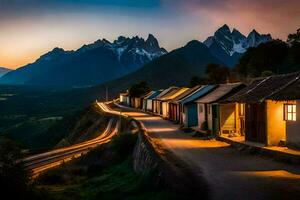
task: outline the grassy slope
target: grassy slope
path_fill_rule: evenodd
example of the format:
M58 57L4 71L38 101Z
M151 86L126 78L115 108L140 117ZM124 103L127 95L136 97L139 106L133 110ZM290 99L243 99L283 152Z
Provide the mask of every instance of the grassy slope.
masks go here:
M49 192L54 199L69 200L86 199L90 200L99 199L174 199L174 196L168 190L157 183L154 180L151 172L142 175L134 172L133 167L132 153L136 142L137 136L136 134L124 133L115 138L112 142L96 149L78 160L64 166L64 167L50 171L40 177L36 183L39 188L42 188Z

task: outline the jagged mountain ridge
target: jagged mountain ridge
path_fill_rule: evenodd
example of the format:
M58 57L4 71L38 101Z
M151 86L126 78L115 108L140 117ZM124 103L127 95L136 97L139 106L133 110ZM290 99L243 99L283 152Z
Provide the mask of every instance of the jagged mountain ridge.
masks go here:
M260 44L273 40L270 34L262 34L258 33L255 29L250 32L247 37L241 33L235 28L231 31L229 27L225 24L216 31L213 36L208 37L203 43L208 47L214 56L215 56L224 63L229 66L234 66L238 61L242 54L246 52L248 48L252 47L256 47Z
M48 85L75 87L80 87L98 84L115 79L134 71L138 69L152 60L168 52L159 46L157 39L150 33L146 40L137 36L130 38L121 36L116 40L110 43L107 39L98 40L92 44L84 45L75 51L66 51L61 48L55 48L51 51L43 55L33 63L27 65L7 74L0 79L0 83L13 84Z
M1 77L7 73L13 70L3 67L0 67L0 77Z

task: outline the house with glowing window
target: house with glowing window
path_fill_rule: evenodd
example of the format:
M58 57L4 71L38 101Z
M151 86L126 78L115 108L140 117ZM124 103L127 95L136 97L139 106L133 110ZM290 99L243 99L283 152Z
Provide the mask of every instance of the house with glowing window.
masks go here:
M298 81L300 73L290 73L292 74L279 75L256 79L252 81L249 85L232 96L221 102L228 105L223 106L231 107L231 108L227 115L222 115L220 121L225 122L221 124L221 130L225 130L229 123L233 131L239 132L243 135L245 140L271 146L283 145L287 141L290 124L293 124L297 117L297 101L292 98L280 98L280 95ZM222 134L229 134L225 131L222 131Z
M213 135L217 135L225 129L230 131L231 122L233 116L230 116L229 113L235 106L223 106L217 101L221 101L233 95L246 86L242 83L229 83L227 84L223 84L217 85L215 89L209 93L200 98L196 100L198 107L198 129L211 132ZM223 120L228 117L227 121Z
M300 149L300 95L300 79L298 79L298 80L291 84L286 87L270 97L271 100L278 102L283 102L283 119L285 122L285 131L286 137L285 135L286 145L289 147Z

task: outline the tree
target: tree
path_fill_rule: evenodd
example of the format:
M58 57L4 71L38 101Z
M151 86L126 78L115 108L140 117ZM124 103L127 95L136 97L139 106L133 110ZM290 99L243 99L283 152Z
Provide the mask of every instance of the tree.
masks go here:
M143 81L140 82L131 86L131 89L130 87L129 92L130 96L135 97L139 97L144 95L148 93L152 90L150 86L149 86L147 82Z
M293 45L297 43L300 43L300 28L298 28L296 33L289 34L288 37L287 42L291 45Z
M13 200L13 196L18 198L16 199L21 199L25 198L28 194L28 183L29 179L27 174L21 162L15 162L23 157L21 155L21 150L19 146L11 140L6 138L0 138L0 186L2 191L4 192L0 194L4 196L9 195Z
M195 76L191 78L190 83L190 87L194 87L198 85L207 84L207 80L205 78L197 77L199 76Z
M280 73L285 73L291 70L286 66L286 62L288 54L289 49L288 45L284 42L280 40L274 40L269 42L261 44L255 48L249 48L245 54L241 57L239 63L235 68L239 75L243 77L256 77L261 75L263 71L270 71L275 74Z
M229 68L225 66L221 66L217 64L208 64L206 69L206 73L208 77L208 82L212 84L216 84L225 83L229 80L230 74L230 70Z

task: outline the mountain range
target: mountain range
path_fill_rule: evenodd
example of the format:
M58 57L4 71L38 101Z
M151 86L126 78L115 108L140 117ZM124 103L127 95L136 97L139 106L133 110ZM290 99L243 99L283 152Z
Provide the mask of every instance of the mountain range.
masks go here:
M13 70L3 67L0 67L0 77L4 76L5 74Z
M91 44L85 45L75 51L66 51L60 48L55 48L51 51L43 55L33 63L27 65L4 75L0 80L0 84L17 84L64 87L84 87L98 85L112 81L126 86L134 80L145 80L154 85L159 85L181 84L186 83L191 77L204 75L207 63L215 63L232 67L238 63L240 57L251 47L256 47L260 44L272 40L271 34L260 34L255 29L246 36L241 33L236 29L232 30L225 24L216 31L213 36L208 37L203 43L195 40L188 43L184 47L176 49L168 53L165 49L160 47L157 39L151 33L146 40L137 36L130 38L121 36L116 40L112 42L105 39L99 40Z
M61 48L55 48L51 51L43 55L33 63L24 66L3 76L0 80L0 83L5 84L45 85L51 86L84 87L98 84L121 77L138 69L152 60L168 52L165 49L160 47L157 40L153 35L150 34L146 40L137 36L130 38L121 36L116 40L110 43L107 39L98 40L92 44L84 45L76 51L66 51Z
M231 67L237 64L240 57L246 52L248 48L253 47L257 47L260 43L265 43L272 40L271 34L262 34L258 33L255 29L253 30L246 36L241 33L236 29L230 30L230 28L225 24L216 31L213 36L208 37L203 43L208 47L213 55L220 60L227 66Z

